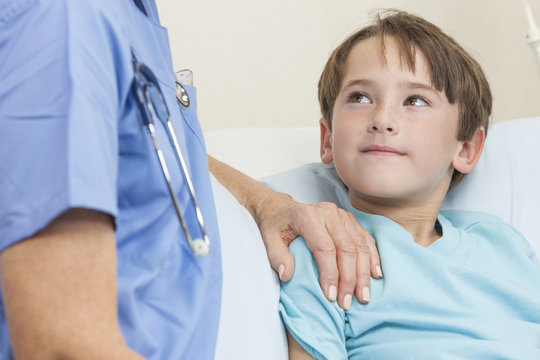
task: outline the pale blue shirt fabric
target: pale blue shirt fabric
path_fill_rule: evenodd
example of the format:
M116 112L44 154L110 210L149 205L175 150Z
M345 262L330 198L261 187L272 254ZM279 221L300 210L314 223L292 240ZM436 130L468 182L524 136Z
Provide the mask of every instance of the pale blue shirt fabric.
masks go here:
M197 117L195 88L186 86L192 104L187 109L178 105L175 98L175 80L166 29L160 25L154 0L145 0L148 18L129 0L2 0L0 4L0 189L0 251L34 234L67 209L77 207L93 209L110 214L115 218L117 243L119 322L128 345L148 359L213 359L219 317L221 288L221 265L220 244L213 198L208 173L206 150ZM210 255L195 259L183 235L155 154L141 121L131 88L133 76L131 52L154 72L164 93L205 220L211 243ZM157 129L181 207L190 229L197 235L198 227L186 184L176 163L162 124L158 122ZM0 359L12 358L2 298L0 293Z
M365 306L355 299L350 311L345 312L336 304L327 301L319 286L316 262L302 238L295 240L289 247L295 259L295 274L288 283L282 283L280 313L289 331L310 354L319 359L540 359L540 266L527 241L512 228L491 215L461 211L442 211L438 218L444 235L428 248L416 244L410 234L390 219L353 210L360 223L376 239L383 267L384 279L371 281L371 302Z

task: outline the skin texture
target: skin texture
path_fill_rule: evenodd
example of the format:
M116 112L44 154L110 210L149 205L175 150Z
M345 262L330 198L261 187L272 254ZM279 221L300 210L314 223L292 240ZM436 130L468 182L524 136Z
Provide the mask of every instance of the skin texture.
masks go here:
M326 119L321 119L321 159L325 164L333 161L340 177L348 187L350 199L354 207L367 213L383 215L395 221L411 234L419 245L427 247L441 236L436 230L435 223L454 169L466 174L473 169L481 153L485 135L483 128L478 128L469 141L457 141L459 113L458 105L449 103L444 93L437 91L432 87L429 70L422 54L417 53L415 74L402 66L396 44L392 38L385 39L386 51L382 53L378 39L370 38L358 43L353 47L347 59L341 88L333 109L332 128ZM310 359L309 354L289 335L289 359Z

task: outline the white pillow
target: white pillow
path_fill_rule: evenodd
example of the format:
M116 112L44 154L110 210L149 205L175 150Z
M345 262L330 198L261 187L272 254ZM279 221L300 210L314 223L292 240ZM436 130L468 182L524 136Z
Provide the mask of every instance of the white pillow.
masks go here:
M215 358L217 360L249 360L253 359L270 360L288 359L287 344L284 329L278 313L279 293L279 282L276 274L271 268L267 259L266 252L261 236L255 222L247 210L239 204L236 199L212 176L211 181L215 200L222 247L223 276L222 304Z
M536 226L540 220L540 117L514 120L494 124L489 130L483 154L476 167L464 180L461 184L448 194L443 206L444 209L464 209L488 212L496 215L519 230L528 240L538 256L540 257L540 233Z
M304 164L319 161L319 127L307 127L305 128L240 128L216 130L205 132L205 140L208 153L218 159L256 179L281 172Z

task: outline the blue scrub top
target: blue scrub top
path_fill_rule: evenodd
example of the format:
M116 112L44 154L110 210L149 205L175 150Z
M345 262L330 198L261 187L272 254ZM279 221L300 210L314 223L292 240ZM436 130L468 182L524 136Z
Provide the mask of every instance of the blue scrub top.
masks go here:
M0 6L0 156L0 251L34 234L66 209L79 207L98 210L115 216L118 265L119 324L129 346L148 359L212 359L217 333L221 291L221 251L215 211L208 172L206 151L196 112L196 93L193 87L185 86L191 99L190 108L182 108L175 99L175 81L166 29L160 26L154 0L144 0L149 17L145 16L130 0L4 0ZM205 220L211 243L210 255L195 259L182 233L156 156L142 123L131 88L133 78L132 53L154 71L164 93ZM196 232L198 227L187 188L164 131L164 125L158 122L157 130L182 210L190 229ZM12 358L2 300L0 292L0 359Z

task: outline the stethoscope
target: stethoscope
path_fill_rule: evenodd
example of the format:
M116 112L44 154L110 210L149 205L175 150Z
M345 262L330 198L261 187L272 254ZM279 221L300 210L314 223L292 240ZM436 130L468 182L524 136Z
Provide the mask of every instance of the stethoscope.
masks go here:
M170 195L177 216L186 239L195 256L203 256L208 254L210 250L210 244L201 209L197 201L192 181L190 176L174 130L169 111L157 79L149 67L138 60L132 52L132 59L134 74L134 80L132 86L141 115L144 126L147 130L160 164ZM154 114L161 120L165 119L166 130L169 141L174 150L174 154L184 179L188 186L195 210L199 226L202 234L202 238L193 238L182 214L179 205L172 183L170 173L157 136L154 121ZM189 95L180 82L176 81L176 97L179 104L186 108L190 106Z

